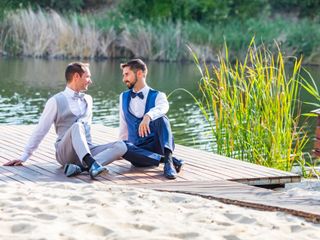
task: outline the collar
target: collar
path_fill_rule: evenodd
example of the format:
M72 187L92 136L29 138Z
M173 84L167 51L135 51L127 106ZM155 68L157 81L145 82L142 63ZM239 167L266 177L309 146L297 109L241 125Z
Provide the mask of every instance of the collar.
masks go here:
M73 97L75 92L75 91L68 87L66 87L64 91L65 94L69 97Z
M74 98L75 93L76 93L78 92L76 92L70 88L66 86L65 90L64 91L64 92L67 96L72 98L73 96ZM86 93L80 92L78 93L80 94L86 95L84 94Z
M145 87L141 89L137 92L136 92L132 89L133 92L137 93L142 92L144 96L148 96L147 95L150 89L150 87L146 85Z

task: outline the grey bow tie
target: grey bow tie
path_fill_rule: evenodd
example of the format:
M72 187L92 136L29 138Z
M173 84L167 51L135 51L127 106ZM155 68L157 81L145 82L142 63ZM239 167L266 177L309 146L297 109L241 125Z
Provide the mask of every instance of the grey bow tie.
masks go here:
M75 92L73 96L73 99L76 100L78 99L83 100L85 95L86 94L82 93Z

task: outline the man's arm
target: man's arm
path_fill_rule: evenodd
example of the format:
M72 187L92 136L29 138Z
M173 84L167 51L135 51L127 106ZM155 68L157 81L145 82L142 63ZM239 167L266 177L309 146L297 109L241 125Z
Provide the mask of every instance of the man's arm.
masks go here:
M128 130L127 123L126 123L122 107L122 94L120 94L119 101L119 139L122 140L128 140Z
M38 147L41 142L50 129L51 126L56 116L57 110L57 106L56 102L54 98L50 98L47 102L39 120L39 122L36 127L29 139L24 149L24 151L20 158L9 161L8 162L3 165L5 166L16 166L20 165L27 160Z
M149 125L150 121L155 120L161 117L162 117L168 112L169 108L169 104L166 97L165 93L159 92L159 93L156 98L155 103L155 107L151 108L144 116L139 126L139 136L142 137L148 136L149 133L150 135L150 130Z
M139 136L142 137L148 136L150 133L150 129L149 124L151 120L150 116L146 114L145 114L141 122L140 123L139 128L138 132L139 130Z
M151 108L146 114L152 119L150 120L155 120L161 117L162 117L168 112L169 108L169 103L165 94L166 93L160 92L159 93L156 98L155 103L155 107Z

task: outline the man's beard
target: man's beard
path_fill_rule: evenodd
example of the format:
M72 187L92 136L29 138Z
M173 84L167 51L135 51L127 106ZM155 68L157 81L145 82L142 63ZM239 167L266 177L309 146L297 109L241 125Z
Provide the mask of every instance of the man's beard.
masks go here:
M137 80L137 76L135 73L135 79L134 83L130 84L132 85L127 85L128 89L130 89L130 90L134 88L135 84L136 84L138 79Z

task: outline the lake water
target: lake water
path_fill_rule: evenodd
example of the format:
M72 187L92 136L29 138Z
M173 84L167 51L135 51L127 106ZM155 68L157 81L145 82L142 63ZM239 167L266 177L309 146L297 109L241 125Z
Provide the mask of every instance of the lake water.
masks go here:
M0 83L1 87L0 98L0 124L35 124L38 120L47 99L59 91L63 90L65 86L64 73L65 68L69 61L63 60L54 60L32 59L27 58L19 59L13 59L0 59L0 70L1 74ZM120 61L90 61L90 65L93 83L89 88L88 93L94 98L94 107L93 122L102 124L106 126L117 127L119 123L118 116L118 102L119 94L126 88L122 81L122 72L119 67ZM168 115L170 119L176 143L211 151L212 143L207 123L204 120L199 110L190 96L184 92L178 91L171 95L169 99L170 105L170 109ZM178 88L184 88L198 96L198 82L200 75L194 64L168 63L148 62L149 71L147 81L150 87L163 91L168 94ZM320 68L314 67L308 68L315 80L319 79L320 72ZM315 126L315 119L308 122L308 128L313 134ZM303 110L306 111L312 110L312 108ZM308 100L307 96L301 98Z
M1 88L0 97L0 124L33 124L37 123L46 101L51 96L65 88L65 81L64 74L65 68L69 61L61 60L54 60L32 59L25 58L23 59L0 59L0 71L2 76L0 79ZM119 123L118 116L118 104L119 94L127 88L122 82L122 72L119 66L120 61L90 61L90 67L92 76L93 84L89 87L88 94L92 95L94 102L94 107L93 122L102 124L106 126L118 127ZM168 115L170 119L176 142L177 143L195 147L203 149L210 150L210 136L206 130L208 128L192 98L185 93L181 91L173 94L169 97L170 107ZM148 64L149 71L147 81L150 86L168 94L175 89L182 87L197 95L197 86L200 76L194 64L159 63L152 62Z

